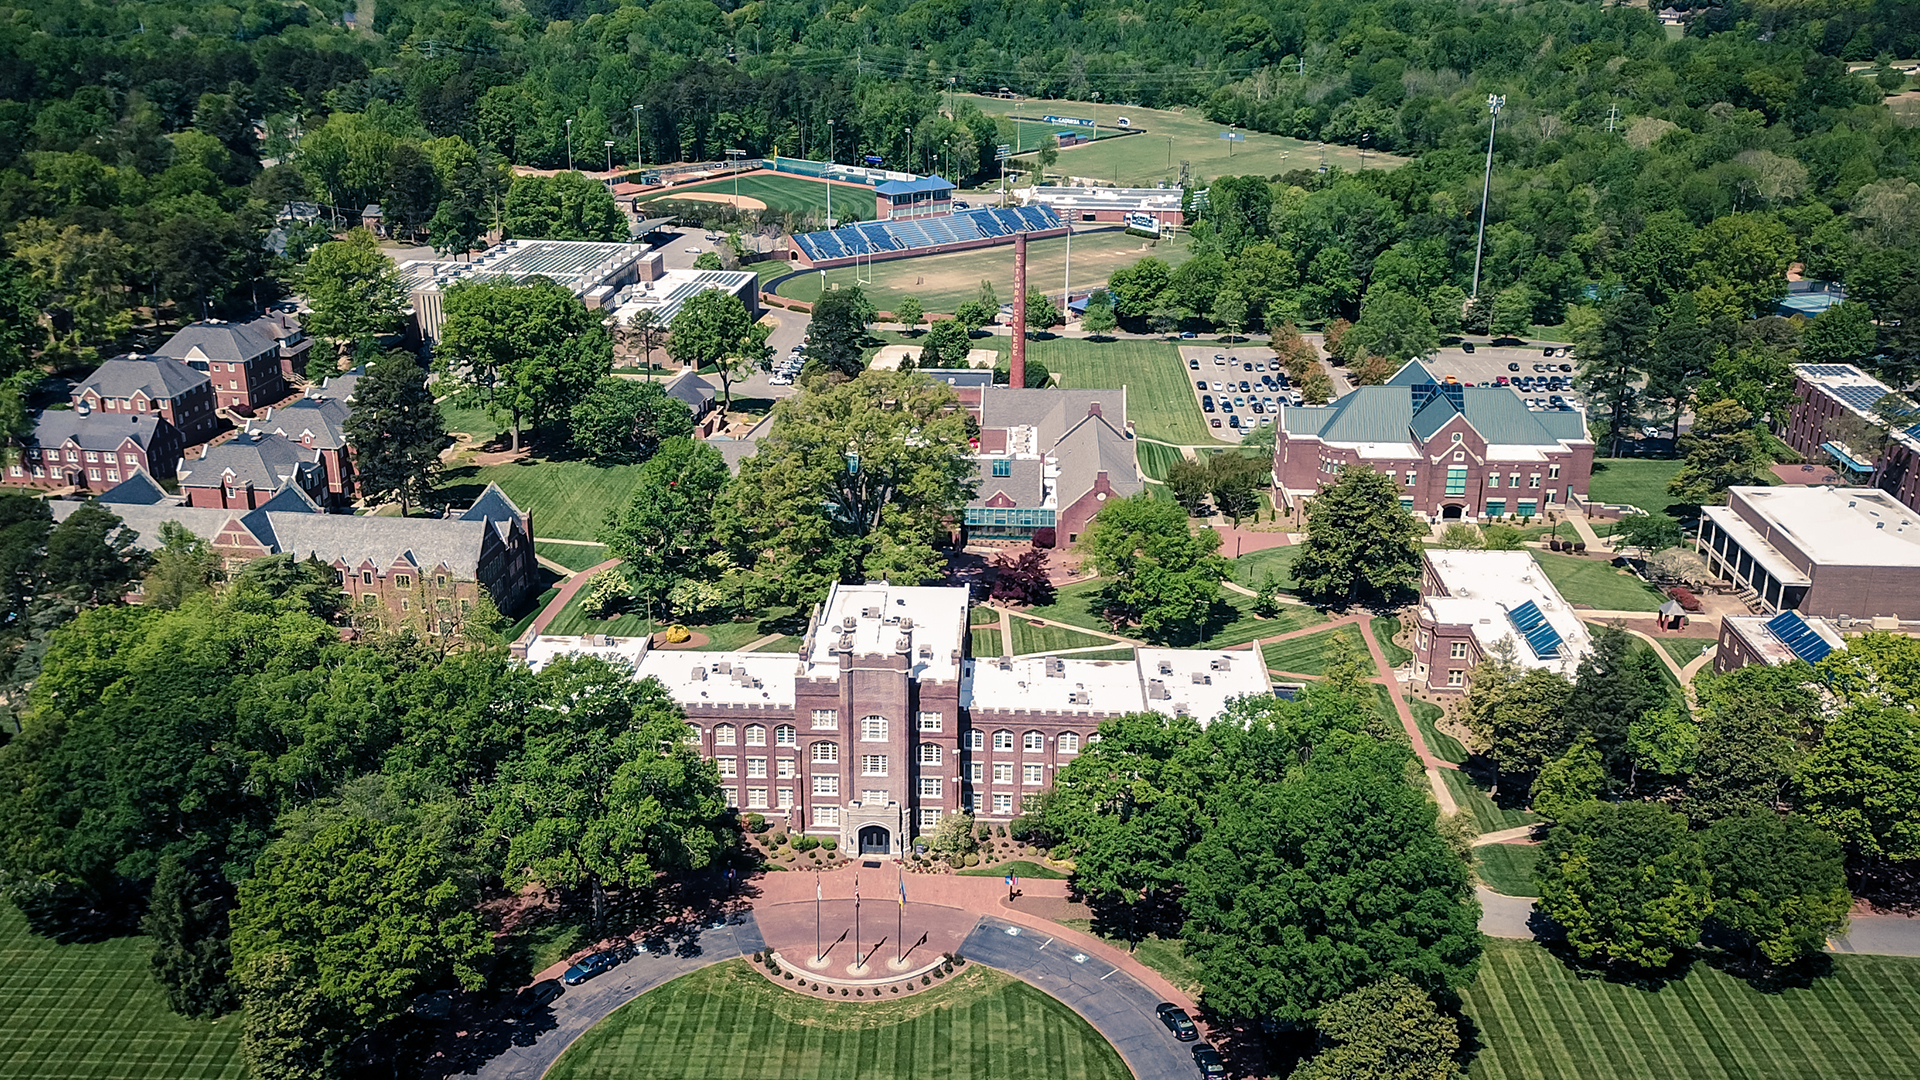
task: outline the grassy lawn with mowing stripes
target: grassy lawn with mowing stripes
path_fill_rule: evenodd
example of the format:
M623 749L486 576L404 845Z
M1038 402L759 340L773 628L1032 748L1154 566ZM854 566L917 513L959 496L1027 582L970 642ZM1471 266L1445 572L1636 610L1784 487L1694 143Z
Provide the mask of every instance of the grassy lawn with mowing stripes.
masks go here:
M971 1080L1126 1080L1131 1076L1118 1054L1084 1020L1054 998L1013 978L970 964L942 985L905 998L860 1002L827 1002L786 991L750 970L744 961L730 961L687 975L628 1003L581 1037L546 1074L548 1080L619 1077L623 1080L844 1080L885 1080L932 1077Z
M1177 448L1161 443L1141 441L1136 443L1136 452L1142 472L1153 479L1164 481L1173 465L1183 459L1184 455Z
M549 624L545 632L550 635L604 634L619 637L642 637L651 631L645 610L628 611L611 619L601 619L590 615L584 606L585 588L577 592ZM686 623L690 631L708 636L709 641L698 648L705 651L724 651L738 649L764 636L790 629L792 609L778 609L763 613L764 618L705 625ZM651 625L652 630L664 629L672 621L656 616ZM785 651L776 644L767 651Z
M1327 621L1325 615L1313 609L1298 605L1284 605L1280 613L1273 618L1261 619L1252 614L1253 598L1223 590L1196 648L1227 648L1262 638L1286 633ZM1103 583L1097 580L1075 583L1058 590L1053 604L1030 609L1033 614L1049 620L1106 632L1113 631L1107 621L1092 610L1091 606ZM1129 628L1121 628L1120 633L1129 634Z
M536 537L594 541L609 508L625 504L643 465L600 466L585 462L536 459L485 467L469 465L443 472L440 491L457 506L473 502L488 483L496 483L523 511L530 512Z
M1678 664L1683 668L1694 660L1707 648L1715 644L1714 639L1659 636L1656 640L1661 648Z
M1433 754L1443 760L1458 764L1464 763L1469 755L1456 737L1438 731L1436 723L1444 714L1441 708L1425 701L1409 698L1409 706L1423 740Z
M1326 655L1336 637L1345 640L1363 657L1368 654L1357 628L1347 624L1333 630L1266 644L1263 648L1268 667L1283 671L1315 676L1323 675Z
M1262 586L1266 573L1272 573L1283 589L1291 591L1291 567L1304 549L1301 545L1286 545L1253 552L1232 560L1232 579L1242 586L1257 590Z
M1042 363L1063 388L1108 389L1124 386L1127 391L1127 414L1141 436L1174 445L1217 445L1218 441L1208 430L1176 347L1168 342L1127 339L1106 341L1054 337L1029 341L1027 359ZM973 339L972 348L996 350L1004 364L1012 343L1008 337L984 337ZM1153 476L1154 455L1164 452L1144 442L1135 444L1143 466Z
M1379 645L1385 658L1390 666L1397 668L1411 661L1413 654L1407 649L1393 642L1393 636L1402 629L1400 619L1393 617L1376 617L1371 620L1370 628L1372 635Z
M1509 896L1536 897L1541 894L1533 876L1541 851L1540 845L1516 844L1489 844L1474 848L1476 871L1483 883L1495 891Z
M970 867L956 872L958 876L1003 877L1010 873L1020 877L1041 880L1064 880L1070 877L1068 873L1041 865L1028 860L1011 860L995 864Z
M969 621L971 626L996 626L1000 624L1001 612L995 609L983 606L974 606L969 609Z
M0 1077L9 1080L162 1080L239 1080L247 1074L238 1054L240 1019L236 1013L212 1022L191 1021L170 1012L148 966L148 942L142 937L124 937L98 943L62 945L28 932L25 920L11 904L0 903Z
M1603 610L1656 612L1668 598L1639 579L1614 567L1604 558L1561 555L1535 551L1534 558L1568 603Z
M758 199L770 209L795 213L825 213L828 199L826 184L818 180L809 180L797 176L776 174L742 176L671 188L649 202L668 201L692 191L733 196L736 192L740 197ZM876 213L876 197L873 191L833 184L832 195L833 211L836 218L855 216L863 220L872 220Z
M1052 625L1033 625L1030 621L1016 616L1012 623L1012 655L1024 655L1108 644L1109 639Z
M1504 808L1495 803L1487 791L1479 787L1464 773L1457 770L1443 768L1439 770L1444 783L1460 808L1470 816L1476 830L1480 833L1496 832L1525 825L1539 824L1543 819L1529 811Z
M970 630L972 656L980 658L1000 657L1003 651L1003 643L1002 636L997 626L975 627Z
M1668 484L1684 463L1677 459L1618 458L1595 460L1589 483L1589 498L1598 503L1633 505L1651 514L1668 513L1677 520L1697 516L1697 507L1680 507L1667 490ZM1675 514L1667 509L1671 506L1686 512Z
M1476 1023L1482 1047L1470 1070L1474 1080L1735 1080L1902 1080L1920 1075L1920 959L1843 955L1831 956L1832 974L1767 993L1700 962L1684 977L1653 991L1571 971L1540 946L1528 942L1489 941L1476 983L1464 992L1465 1012Z
M586 546L578 544L557 543L546 541L535 541L535 548L538 555L575 571L581 571L605 561L610 557L606 548L601 545Z

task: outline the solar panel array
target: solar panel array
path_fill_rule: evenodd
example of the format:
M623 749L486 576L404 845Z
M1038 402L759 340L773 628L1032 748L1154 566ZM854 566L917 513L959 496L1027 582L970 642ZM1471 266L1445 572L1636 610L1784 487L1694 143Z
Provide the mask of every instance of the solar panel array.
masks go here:
M1508 617L1538 659L1553 659L1559 657L1563 640L1534 601L1530 600L1507 611Z
M1803 365L1803 370L1808 374L1817 378L1836 378L1859 377L1860 373L1850 365L1818 364Z
M1826 392L1848 405L1861 410L1871 412L1875 404L1887 394L1887 390L1878 386L1830 386L1825 388Z
M793 242L811 261L817 261L905 252L977 240L1059 228L1064 224L1051 208L1037 207L987 208L940 216L894 221L863 222L836 229L793 235Z
M1787 610L1776 615L1766 622L1767 629L1799 658L1809 663L1815 663L1830 653L1832 649L1831 645L1811 628L1797 612Z

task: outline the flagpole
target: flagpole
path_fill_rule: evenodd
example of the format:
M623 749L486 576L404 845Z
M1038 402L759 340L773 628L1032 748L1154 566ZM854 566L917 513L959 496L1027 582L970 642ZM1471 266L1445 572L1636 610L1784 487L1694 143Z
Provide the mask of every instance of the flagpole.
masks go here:
M897 935L896 940L899 953L898 959L904 961L904 909L905 899L903 870L897 870L899 881L899 902L897 921Z
M821 959L821 948L820 943L821 937L820 924L821 902L821 879L818 871L816 871L816 949L815 964L819 963Z
M862 966L860 924L860 900L858 890L857 873L854 880L855 928L856 950L855 967Z

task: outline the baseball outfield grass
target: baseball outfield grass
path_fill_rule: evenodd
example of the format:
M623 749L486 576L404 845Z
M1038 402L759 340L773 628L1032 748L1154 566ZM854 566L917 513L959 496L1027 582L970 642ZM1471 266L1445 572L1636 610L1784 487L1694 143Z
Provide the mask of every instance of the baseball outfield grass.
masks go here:
M904 1080L935 1077L951 1080L1125 1080L1131 1075L1115 1050L1081 1018L1052 997L1012 978L971 964L932 989L908 997L828 1003L775 986L742 961L732 961L682 977L623 1006L574 1044L546 1075L549 1080L616 1078L623 1080L841 1080Z

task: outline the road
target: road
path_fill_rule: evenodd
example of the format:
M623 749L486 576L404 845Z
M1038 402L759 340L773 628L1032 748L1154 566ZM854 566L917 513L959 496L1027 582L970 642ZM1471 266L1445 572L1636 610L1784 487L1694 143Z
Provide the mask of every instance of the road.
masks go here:
M1188 1080L1197 1074L1188 1045L1177 1042L1158 1019L1155 1009L1162 999L1125 972L1055 942L1046 933L985 916L965 940L961 955L1022 978L1075 1010L1118 1050L1138 1080Z
M549 1006L524 1019L501 1021L495 1029L463 1046L467 1062L429 1072L430 1076L470 1075L485 1080L539 1080L570 1043L622 1005L645 992L711 964L754 952L766 947L750 912L734 916L732 924L703 930L678 944L652 943L653 948L666 954L645 953L586 983L569 988Z

